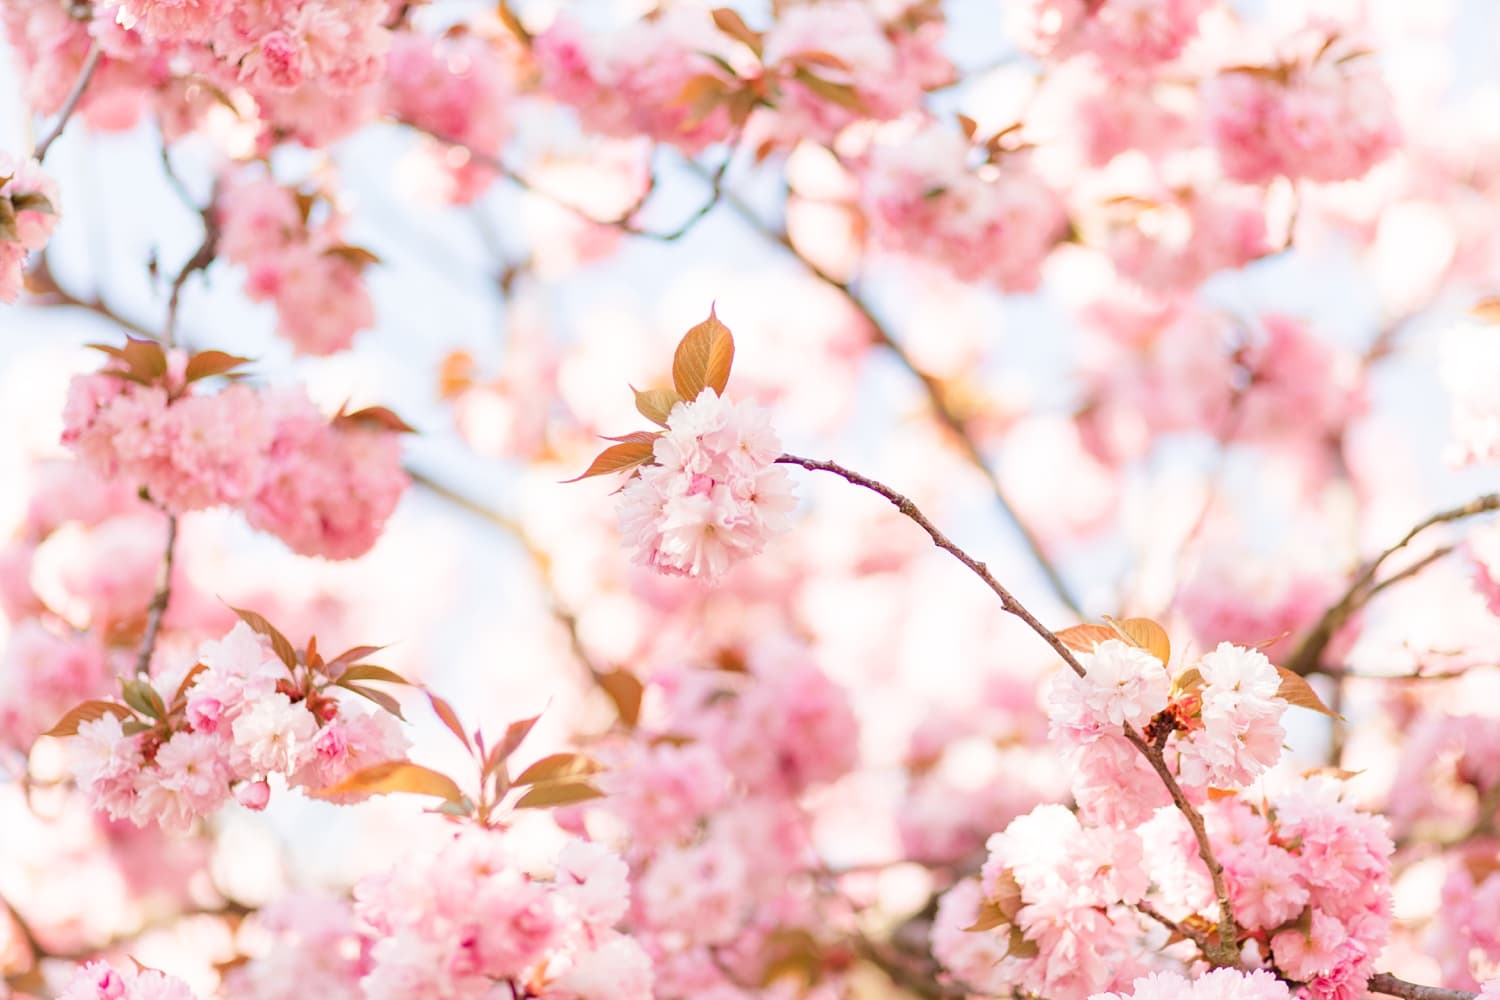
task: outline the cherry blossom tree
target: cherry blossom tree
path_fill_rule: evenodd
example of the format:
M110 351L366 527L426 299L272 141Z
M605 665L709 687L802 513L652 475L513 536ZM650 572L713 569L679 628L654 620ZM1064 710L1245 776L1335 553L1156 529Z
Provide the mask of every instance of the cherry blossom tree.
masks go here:
M1495 94L1493 12L1482 2L1147 0L776 0L756 4L294 0L8 0L0 9L17 115L0 121L0 405L13 432L0 448L0 998L267 1000L303 994L364 1000L750 1000L1004 997L1037 1000L1500 1000L1500 261Z

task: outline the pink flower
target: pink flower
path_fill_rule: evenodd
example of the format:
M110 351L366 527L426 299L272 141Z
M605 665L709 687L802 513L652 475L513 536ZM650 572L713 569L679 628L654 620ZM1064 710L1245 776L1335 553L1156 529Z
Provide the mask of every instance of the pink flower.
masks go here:
M0 218L10 219L9 231L0 228L0 302L14 302L18 299L22 284L22 271L28 252L42 248L48 240L58 221L58 195L55 183L41 171L41 165L35 160L19 161L0 151L0 209Z
M57 996L59 1000L195 1000L195 995L183 981L155 970L144 969L140 971L118 970L100 960L78 967L71 978Z

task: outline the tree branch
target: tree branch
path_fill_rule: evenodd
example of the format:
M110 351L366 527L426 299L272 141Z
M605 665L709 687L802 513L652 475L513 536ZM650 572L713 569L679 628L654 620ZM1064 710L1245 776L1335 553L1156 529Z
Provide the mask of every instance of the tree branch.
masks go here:
M102 49L96 40L91 46L86 56L78 77L59 110L58 117L52 128L35 146L34 158L39 162L43 160L51 146L61 135L94 76L102 56Z
M1500 494L1493 493L1481 496L1461 506L1436 513L1414 526L1397 542L1380 553L1361 570L1340 600L1327 610L1288 661L1286 668L1303 676L1321 669L1321 656L1337 631L1376 594L1392 583L1415 574L1441 556L1431 555L1383 582L1375 584L1374 579L1381 566L1392 556L1404 548L1421 533L1432 527L1500 509Z
M1411 983L1400 979L1388 973L1379 973L1370 978L1367 984L1368 991L1411 1000L1474 1000L1478 996L1474 992L1427 986Z
M723 193L724 203L761 236L781 247L811 275L841 294L869 325L874 343L890 352L902 367L921 384L936 418L948 430L964 456L986 479L1001 510L1019 535L1059 601L1080 618L1086 617L1081 604L1043 549L1040 541L1024 522L968 429L963 417L953 408L941 382L920 368L850 284L831 275L801 253L786 232L774 230L745 202L731 190Z
M138 337L145 339L156 339L157 334L142 324L123 316L97 296L88 300L61 287L57 282L51 270L48 256L45 250L39 254L28 276L28 284L34 289L27 303L44 307L57 307L64 306L80 308L99 315Z
M174 565L178 520L175 514L167 514L167 534L164 553L153 597L148 609L146 629L136 663L136 673L143 676L149 673L150 662L157 642L164 617L169 605L172 591L171 580Z

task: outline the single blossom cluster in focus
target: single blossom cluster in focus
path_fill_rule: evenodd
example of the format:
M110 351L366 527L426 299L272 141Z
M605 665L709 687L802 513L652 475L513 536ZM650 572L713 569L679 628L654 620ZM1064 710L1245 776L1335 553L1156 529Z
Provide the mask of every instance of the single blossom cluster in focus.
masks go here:
M622 538L635 550L635 561L665 574L718 579L735 563L763 551L769 536L786 528L795 502L787 472L775 464L781 447L765 411L751 403L731 401L723 397L733 359L733 339L728 329L713 315L687 333L677 348L673 366L674 389L637 392L637 409L665 429L628 435L599 455L582 477L631 470L631 480L622 488L618 516Z
M19 161L0 151L0 302L16 302L22 289L22 274L27 255L45 245L57 223L57 192L54 182L42 172L40 164L34 160Z
M97 808L113 818L180 831L188 829L196 818L210 815L232 798L250 809L264 808L270 795L269 775L280 774L290 786L315 791L331 788L356 771L401 757L409 742L393 716L358 698L368 690L353 682L369 671L346 657L326 662L314 654L299 663L284 640L274 644L242 622L220 640L202 645L193 663L150 679L134 678L123 681L123 702L90 701L69 713L50 733L67 738L75 779Z

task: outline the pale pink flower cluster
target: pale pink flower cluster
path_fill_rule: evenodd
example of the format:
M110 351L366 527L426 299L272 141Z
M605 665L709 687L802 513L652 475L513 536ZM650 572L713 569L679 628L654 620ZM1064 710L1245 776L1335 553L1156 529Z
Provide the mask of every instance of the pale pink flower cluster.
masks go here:
M1153 191L1144 204L1119 213L1124 217L1108 229L1107 250L1119 273L1146 288L1157 292L1190 291L1218 272L1241 267L1272 252L1267 235L1264 191L1256 188L1218 181L1198 188Z
M250 525L276 535L296 553L334 559L356 558L371 549L410 481L401 464L401 446L396 434L383 428L349 421L330 421L299 391L271 393L265 403L276 419L261 487L243 508Z
M1130 907L1147 892L1148 881L1139 834L1119 827L1082 827L1076 815L1061 805L1042 805L1011 823L1004 832L990 838L977 894L959 884L957 899L941 908L933 932L934 953L974 987L986 993L1008 993L1014 990L1045 996L1083 996L1122 986L1147 971L1140 924ZM999 907L1015 909L1014 921L986 931L963 932L978 916L968 908L986 899ZM986 943L966 941L956 933L995 939Z
M1488 323L1464 323L1449 333L1444 341L1441 374L1444 385L1450 397L1450 418L1453 442L1448 451L1448 460L1459 465L1500 461L1500 393L1495 393L1495 385L1500 382L1500 326Z
M62 632L33 617L13 624L0 659L0 733L4 734L3 742L19 749L27 749L35 738L73 706L109 690L114 677L105 647L97 634Z
M1448 858L1448 873L1441 887L1441 904L1428 937L1430 950L1442 964L1445 984L1472 989L1478 985L1476 978L1500 967L1500 841L1482 836L1463 845ZM1500 995L1500 980L1491 980L1484 985L1484 1000Z
M49 239L58 220L56 185L43 171L36 160L19 161L0 151L0 302L15 302L19 298L23 283L22 274L27 255L32 251L41 249Z
M319 790L362 768L401 757L408 741L393 717L353 697L322 696L317 713L290 682L291 675L262 638L241 622L221 640L204 644L197 653L205 667L187 688L184 713L142 731L126 732L120 717L112 713L82 724L69 740L75 777L99 810L142 826L154 823L174 832L189 829L196 818L209 815L233 798L250 809L264 808L269 795L268 774L281 773L292 786ZM164 703L176 685L157 691Z
M1089 821L1132 825L1146 819L1156 807L1169 801L1160 781L1137 750L1124 738L1122 726L1128 724L1140 731L1152 717L1167 707L1171 681L1165 665L1149 653L1115 638L1099 644L1093 652L1077 655L1086 672L1082 678L1070 671L1056 673L1044 692L1044 702L1051 726L1051 737L1062 744L1070 762L1073 791L1081 809Z
M1284 314L1266 313L1259 317L1256 334L1247 345L1240 362L1249 373L1250 383L1241 403L1241 433L1250 439L1273 440L1299 439L1320 444L1326 435L1347 425L1362 413L1366 405L1362 363L1353 353L1339 349L1316 334L1308 323Z
M491 41L475 33L450 33L436 40L412 31L396 34L386 66L385 103L390 114L433 135L484 154L497 155L510 132L512 107L516 99L517 81L504 53ZM455 203L467 203L477 198L494 178L494 171L466 157L455 167L453 147L440 141L434 143L432 155L449 174L453 185L447 196Z
M369 972L371 964L366 942L355 919L352 902L306 892L294 892L277 899L260 909L254 918L255 927L271 937L269 949L230 971L224 981L224 994L232 1000L280 1000L293 982L300 993L330 1000L364 1000L359 980Z
M71 978L57 996L57 1000L196 1000L196 996L188 985L180 979L152 969L116 968L104 961L94 961L78 967Z
M226 504L241 509L253 526L274 534L299 554L346 560L363 554L373 545L409 482L401 464L397 434L380 426L325 418L300 389L260 393L243 384L233 384L214 395L199 395L190 389L174 398L161 386L142 386L106 372L73 379L65 412L63 441L104 478L139 486L174 515Z
M1372 57L1337 58L1337 50L1268 67L1231 68L1205 81L1201 89L1207 123L1223 169L1230 178L1248 183L1264 183L1278 176L1328 182L1360 178L1394 149L1401 138L1391 95Z
M927 126L918 136L876 144L862 173L861 205L870 225L870 238L875 247L924 259L945 269L962 281L990 283L1005 291L1031 291L1038 285L1044 260L1066 232L1067 222L1060 199L1031 168L1025 153L1006 153L998 162L971 168L967 161L971 151L958 132L935 124Z
M1217 637L1244 646L1271 642L1261 648L1270 654L1289 648L1339 596L1335 589L1338 583L1325 575L1311 572L1288 571L1282 563L1257 565L1249 553L1241 551L1212 562L1193 575L1179 593L1178 607L1200 643L1206 646Z
M1179 774L1184 783L1198 787L1238 788L1250 783L1279 759L1285 732L1280 721L1288 703L1278 695L1282 677L1263 653L1225 642L1199 660L1198 669L1204 685L1195 692L1201 700L1200 725L1176 740Z
M638 944L613 930L628 908L627 866L616 856L599 846L576 840L563 849L550 881L529 873L496 830L467 829L441 849L414 857L388 872L361 880L354 889L355 914L371 944L369 969L361 981L364 1000L396 1000L416 996L479 1000L508 983L521 990L536 984L548 1000L651 1000L651 963Z
M1027 0L1010 6L1010 30L1024 49L1037 57L1060 58L1083 52L1093 53L1103 70L1112 74L1130 73L1174 59L1197 33L1199 18L1210 5L1210 0L1110 0L1105 4L1094 0Z
M590 32L568 14L561 15L534 38L530 52L540 68L542 87L551 97L576 109L584 129L609 137L632 138L643 135L693 153L728 137L731 121L722 106L694 122L692 103L680 101L689 80L704 75L725 76L707 55L731 56L730 40L716 29L704 10L673 4L656 17L634 21L615 31Z
M219 248L227 260L247 267L246 292L252 300L273 302L278 315L278 330L301 354L326 355L349 347L356 333L374 325L374 308L362 275L366 260L342 241L345 215L332 206L323 219L314 222L299 203L297 193L264 176L244 172L225 183L215 206L222 234Z
M1129 992L1099 994L1088 1000L1290 1000L1290 992L1287 985L1270 972L1263 970L1248 972L1235 969L1222 968L1212 970L1195 979L1190 980L1174 972L1158 972L1136 980Z
M952 70L940 52L941 22L925 22L911 28L883 23L878 5L857 0L822 0L783 8L766 35L763 60L769 72L779 74L778 93L771 108L757 110L771 139L788 148L800 140L830 141L847 126L861 120L889 121L920 107L925 89L947 82ZM857 107L838 102L797 77L798 71L852 90Z
M761 552L770 536L786 528L795 502L788 473L774 464L781 451L779 441L764 410L748 402L731 402L707 387L695 400L677 403L668 415L667 429L654 443L655 464L645 467L624 487L617 515L624 541L635 549L635 561L663 573L717 579L736 562Z
M173 400L164 386L142 386L105 371L75 378L71 384L64 414L63 442L105 478L127 481L145 488L152 498L175 514L222 505L236 505L248 499L262 481L272 430L256 392L246 385L232 384L216 394L187 393Z

